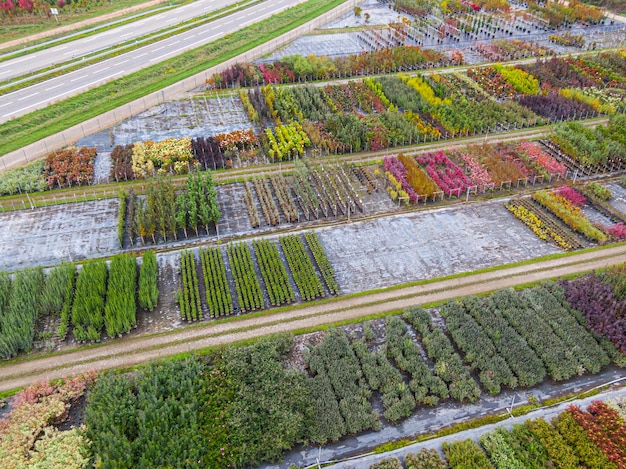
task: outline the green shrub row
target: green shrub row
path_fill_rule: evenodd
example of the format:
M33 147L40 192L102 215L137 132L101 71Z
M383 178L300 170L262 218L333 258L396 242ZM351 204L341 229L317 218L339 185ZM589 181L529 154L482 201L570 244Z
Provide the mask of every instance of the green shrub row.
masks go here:
M181 251L181 265L180 270L182 278L182 285L178 292L178 300L181 313L182 320L195 321L203 318L198 282L195 262L195 256L193 252L189 251Z
M316 232L310 231L305 233L305 238L314 258L318 268L323 277L330 294L335 295L339 293L339 287L335 278L335 272L326 255L326 253L320 242Z
M236 291L239 305L243 313L244 312L265 308L265 303L259 281L254 266L248 244L244 243L237 243L228 245L227 251L229 262L235 282Z
M296 235L280 236L280 243L289 265L290 270L301 296L303 300L311 300L315 298L324 296L324 292L322 284L317 274L300 236Z
M75 338L81 342L89 340L93 342L100 340L100 335L104 325L104 304L106 292L107 272L106 262L102 261L92 261L84 264L79 272L76 282L76 289L72 308L71 319Z
M206 292L206 300L209 308L210 316L216 317L233 314L233 302L226 275L226 271L224 261L220 248L205 248L200 250L200 255Z
M137 323L136 319L137 271L136 259L128 254L119 254L112 259L109 266L109 272L107 286L106 304L104 310L104 326L109 337L113 338L119 336L123 333L129 333L132 328L136 327Z
M276 244L267 240L255 240L253 244L258 264L261 271L272 306L291 303L295 301L295 295L292 288L284 265L282 261Z

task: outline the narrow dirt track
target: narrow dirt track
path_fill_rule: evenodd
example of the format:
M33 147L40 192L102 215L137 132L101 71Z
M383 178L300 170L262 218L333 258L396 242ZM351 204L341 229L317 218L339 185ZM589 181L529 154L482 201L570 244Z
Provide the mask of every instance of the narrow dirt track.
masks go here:
M410 306L460 297L595 269L626 262L626 244L597 251L577 254L559 259L555 259L452 279L349 298L339 299L329 303L307 306L283 312L256 317L251 317L218 324L208 324L160 335L123 339L89 350L70 352L60 355L32 360L0 367L0 392L27 385L40 380L57 378L93 369L108 369L129 366L175 354L243 340L280 332L293 331L401 309Z

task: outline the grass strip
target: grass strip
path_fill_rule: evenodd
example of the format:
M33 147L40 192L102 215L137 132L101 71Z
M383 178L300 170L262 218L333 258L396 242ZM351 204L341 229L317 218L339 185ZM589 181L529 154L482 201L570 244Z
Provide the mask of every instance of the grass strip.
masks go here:
M199 48L118 79L76 96L51 105L45 108L8 121L0 125L0 155L4 155L48 136L53 135L80 123L185 79L258 46L315 18L346 1L347 0L310 0L262 21L228 35Z

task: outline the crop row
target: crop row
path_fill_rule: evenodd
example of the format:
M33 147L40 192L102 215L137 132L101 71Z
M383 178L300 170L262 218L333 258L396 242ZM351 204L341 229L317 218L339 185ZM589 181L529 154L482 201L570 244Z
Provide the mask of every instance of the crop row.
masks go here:
M178 292L178 301L182 319L186 321L195 321L203 318L203 314L199 289L199 285L195 263L195 257L192 251L181 251L180 257L181 261L181 265L180 269L182 280L181 287Z
M232 297L228 283L225 265L221 250L216 248L200 248L200 255L206 295L206 299L209 311L210 317L216 317L233 314L234 310Z
M292 275L302 298L306 300L311 300L324 295L324 289L313 264L307 252L303 241L301 237L296 235L280 236L280 243L288 263Z
M104 310L104 326L109 337L121 336L122 333L129 333L132 328L136 327L136 313L137 307L136 302L137 290L136 286L137 269L135 260L129 256L121 254L114 257L110 262L106 298L106 304Z
M403 200L407 203L455 197L493 190L511 189L522 186L550 181L554 178L560 178L566 174L566 168L534 142L523 142L518 144L480 144L444 152L427 153L411 156L400 154L396 157L384 157L384 165L388 191L394 200Z
M191 229L197 237L201 228L208 232L218 221L221 215L217 201L217 196L210 172L199 173L195 171L187 176L184 190L177 192L169 179L157 178L147 184L145 198L129 194L127 204L126 226L131 226L129 234L132 241L135 237L139 237L144 244L149 239L154 243L177 239L181 230L187 238Z
M565 380L583 371L596 373L611 360L607 353L561 301L563 290L556 285L548 285L525 290L521 294L506 290L500 291L483 300L470 297L444 307L442 313L449 323L450 332L466 355L479 368L481 381L486 380L483 385L496 392L501 384L527 386L532 386L542 381L547 372L554 380ZM497 356L502 357L517 379L512 378L504 363ZM498 370L498 374L492 376L486 372L493 369ZM475 342L479 336L482 342Z
M276 61L270 64L239 63L213 76L211 81L218 87L228 88L235 86L257 86L261 84L298 82L361 75L368 71L380 73L386 71L412 70L433 64L449 64L449 60L442 54L434 50L424 49L413 46L402 46L367 52L361 54L335 58L310 56L306 58L298 55L284 57L281 61Z
M255 270L249 247L246 243L228 244L227 251L228 257L234 280L239 305L242 312L257 310L265 307L262 290L257 276Z
M109 337L114 337L130 331L136 324L137 297L141 308L152 311L158 300L156 256L148 250L144 255L138 278L135 258L127 254L120 254L112 259L108 268L104 261L86 262L76 276L75 264L62 263L44 274L42 267L18 272L12 277L5 273L0 273L0 350L0 356L7 359L22 351L28 352L32 348L38 320L45 317L52 317L56 323L56 335L59 340L64 340L71 329L77 341L99 341L104 327Z
M356 213L357 209L363 212L364 206L358 193L353 184L350 173L342 166L329 166L317 167L296 162L296 174L290 178L280 175L270 176L269 181L265 178L257 178L253 179L256 195L262 210L267 225L276 225L280 223L280 212L288 223L300 221L300 211L303 215L303 219L309 220L313 218L347 215L349 213ZM255 228L260 227L260 222L256 203L249 181L244 181L243 196L251 226Z
M322 274L322 276L330 293L334 295L338 294L339 288L335 278L335 272L326 255L325 251L321 245L316 232L305 232L305 238L319 270Z
M245 180L244 183L244 192L243 196L247 211L248 217L250 221L252 228L258 228L260 225L260 220L257 208L255 204L249 181Z
M505 206L515 217L529 227L538 238L545 241L553 243L558 247L567 251L584 247L575 234L561 226L557 223L537 205L526 199L517 199L506 202Z
M585 215L581 212L580 208L571 203L572 202L560 195L555 191L539 191L534 193L532 197L536 201L556 216L571 229L583 235L588 239L601 243L607 242L608 238L602 231L594 226Z
M237 311L246 312L272 306L293 303L296 297L290 276L297 287L300 297L304 301L324 296L324 288L312 260L318 265L318 269L332 294L336 294L340 291L334 276L334 272L316 235L305 232L305 238L311 247L312 257L308 252L302 237L296 235L281 237L278 242L267 240L255 240L251 243L236 243L227 245L224 252L219 248L200 248L199 255L205 293L206 309L212 318L233 314ZM194 255L191 251L185 251L181 256L181 280L182 286L178 298L182 317L193 320L202 318L202 300L200 296L200 289L197 285L196 262ZM283 253L287 263L282 259Z
M276 245L268 240L255 240L253 244L256 256L264 281L272 306L295 302L295 296L290 284L288 276L284 265L281 259Z
M279 224L279 212L273 199L266 178L255 178L253 181L257 197L260 203L263 215L267 225L275 226Z

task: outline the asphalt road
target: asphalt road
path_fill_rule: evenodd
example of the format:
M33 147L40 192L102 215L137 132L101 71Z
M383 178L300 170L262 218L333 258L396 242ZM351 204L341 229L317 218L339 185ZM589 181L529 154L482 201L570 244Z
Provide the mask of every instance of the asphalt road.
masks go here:
M190 4L168 10L150 17L119 26L113 26L108 30L83 38L55 46L4 62L0 63L0 81L29 74L47 67L65 62L74 58L83 56L133 39L214 11L235 3L240 0L197 0Z
M264 2L210 23L177 35L87 67L5 95L0 97L0 123L45 107L50 104L78 94L112 80L149 66L210 42L249 25L267 18L299 3L305 0L279 0Z

